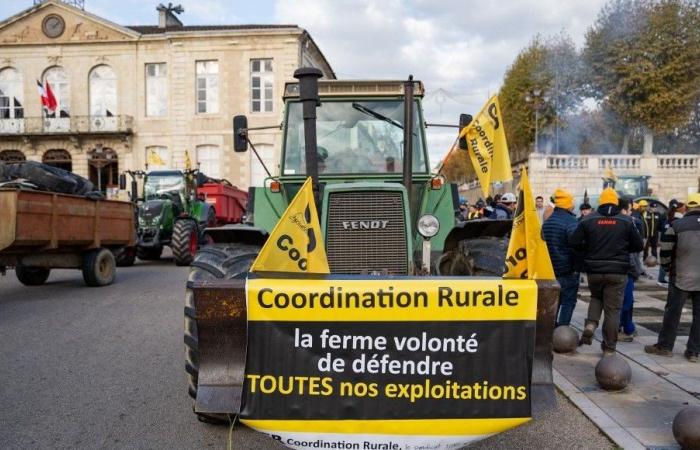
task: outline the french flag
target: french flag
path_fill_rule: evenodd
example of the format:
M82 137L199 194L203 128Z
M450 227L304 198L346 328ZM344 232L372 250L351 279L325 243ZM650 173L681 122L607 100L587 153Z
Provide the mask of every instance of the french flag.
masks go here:
M37 83L42 105L46 108L47 112L51 114L55 113L58 105L55 97L47 79L45 83L45 87L38 79Z

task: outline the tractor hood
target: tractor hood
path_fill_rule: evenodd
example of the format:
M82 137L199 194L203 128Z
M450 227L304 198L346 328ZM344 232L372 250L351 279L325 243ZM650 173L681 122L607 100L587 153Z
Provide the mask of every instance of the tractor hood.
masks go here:
M139 208L139 218L145 223L151 223L157 220L162 214L163 210L167 203L172 203L168 200L156 199L158 200L150 200L143 203Z

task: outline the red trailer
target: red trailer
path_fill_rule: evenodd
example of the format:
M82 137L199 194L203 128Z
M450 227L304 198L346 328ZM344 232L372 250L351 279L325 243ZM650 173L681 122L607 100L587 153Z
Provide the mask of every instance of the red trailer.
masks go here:
M200 198L204 198L204 201L214 207L217 225L232 224L241 222L244 214L248 195L246 191L241 190L234 186L223 183L205 183L197 188L197 193Z

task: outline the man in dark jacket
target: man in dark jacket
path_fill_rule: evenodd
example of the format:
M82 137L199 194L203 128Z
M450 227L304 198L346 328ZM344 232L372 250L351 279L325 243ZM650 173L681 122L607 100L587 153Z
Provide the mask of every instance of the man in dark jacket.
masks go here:
M604 312L602 349L606 354L614 352L617 342L619 322L624 290L627 280L627 274L630 269L630 253L642 251L643 242L630 217L620 214L617 193L611 188L607 188L601 193L598 210L582 219L569 240L570 245L583 251L591 298L588 310L588 315L580 343L590 345L602 313Z
M639 204L641 211L641 217L643 221L645 229L646 244L644 250L643 257L645 261L650 252L655 258L659 257L657 251L659 235L663 228L662 219L661 215L657 210L656 203L650 203L645 200L641 200Z
M569 325L576 303L580 279L580 275L575 269L574 252L568 242L576 227L578 222L572 211L574 207L574 199L572 194L562 189L557 189L552 199L555 207L551 215L544 222L542 229L542 237L546 241L556 278L561 287L559 295L559 304L556 325Z
M690 195L686 204L688 209L685 216L674 221L661 238L661 264L666 267L669 273L669 289L662 327L657 344L645 346L646 353L666 356L671 356L683 307L688 298L692 299L693 318L685 353L685 357L691 362L698 362L698 355L700 351L700 193Z

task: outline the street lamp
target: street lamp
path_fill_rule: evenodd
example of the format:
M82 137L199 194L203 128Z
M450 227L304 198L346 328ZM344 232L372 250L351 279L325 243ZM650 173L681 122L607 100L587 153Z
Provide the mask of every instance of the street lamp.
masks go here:
M539 142L538 138L539 124L539 111L543 109L546 104L549 100L549 94L538 88L532 88L529 92L525 94L525 100L527 103L531 103L535 112L535 141L534 145L536 153L539 153Z

